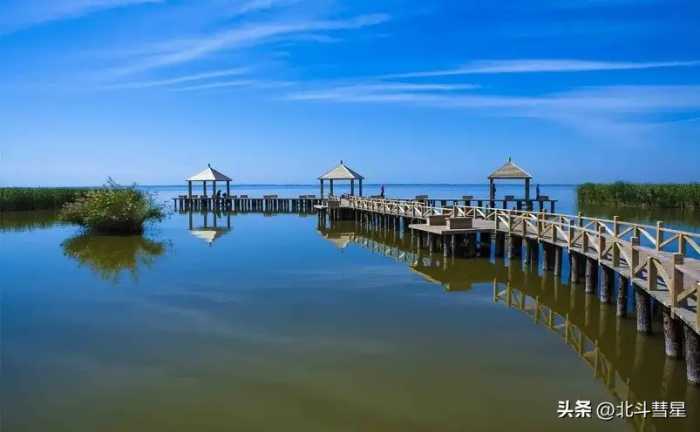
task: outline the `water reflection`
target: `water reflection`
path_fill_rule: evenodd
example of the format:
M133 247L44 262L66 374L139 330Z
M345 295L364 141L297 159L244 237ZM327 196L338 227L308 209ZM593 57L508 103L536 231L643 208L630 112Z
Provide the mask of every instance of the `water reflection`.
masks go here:
M20 232L29 231L37 229L46 229L60 223L57 212L52 211L19 211L15 212L0 212L0 232Z
M224 213L220 212L199 212L187 211L188 221L188 226L192 235L206 242L211 246L216 240L231 231L231 212Z
M150 267L158 257L164 254L167 247L166 243L151 240L140 235L130 236L114 236L83 234L71 238L62 243L64 254L69 257L90 268L104 279L116 282L123 272L129 272L134 279L137 279L139 267Z
M636 431L666 430L700 430L700 388L687 384L684 361L665 357L663 345L663 334L643 335L636 331L634 318L617 318L614 304L602 304L596 296L586 294L581 286L572 285L549 273L538 272L538 267L517 265L517 261L494 259L486 252L484 258L466 259L445 257L440 254L430 254L413 246L408 232L369 230L361 226L343 222L327 227L319 226L319 232L334 243L341 237L349 243L391 258L406 265L425 279L441 285L448 291L467 291L486 284L492 286L494 304L502 305L526 315L536 324L549 331L574 351L584 364L591 368L592 374L607 391L611 401L647 402L660 401L685 401L689 418L673 420L636 416L629 421ZM655 326L660 329L663 325L658 321Z
M582 213L589 217L598 217L610 219L614 216L618 216L622 221L636 222L642 224L655 225L657 221L662 220L666 226L682 230L694 232L700 232L700 211L694 210L666 209L651 209L627 207L611 207L586 205L579 208Z

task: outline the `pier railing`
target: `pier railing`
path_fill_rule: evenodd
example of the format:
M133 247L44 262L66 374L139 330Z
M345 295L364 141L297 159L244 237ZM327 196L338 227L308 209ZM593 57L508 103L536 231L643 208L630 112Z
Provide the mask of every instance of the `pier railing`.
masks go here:
M661 222L651 225L622 221L615 217L611 219L587 217L581 214L572 215L524 210L469 206L436 207L420 201L351 197L344 197L342 205L358 210L416 219L427 220L430 216L463 217L492 222L494 231L528 238L566 248L597 260L601 264L611 268L651 294L658 300L670 308L672 314L677 315L700 331L700 315L697 310L700 292L700 234L668 228Z

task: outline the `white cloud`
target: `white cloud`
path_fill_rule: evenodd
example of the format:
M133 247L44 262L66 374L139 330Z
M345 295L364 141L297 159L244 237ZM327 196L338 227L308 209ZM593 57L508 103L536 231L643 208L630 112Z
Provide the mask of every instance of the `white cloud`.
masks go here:
M383 100L392 101L397 101L397 95L400 99L405 100L414 96L420 98L425 96L424 92L446 92L468 90L478 88L478 86L470 84L458 84L404 83L387 82L383 83L360 84L341 86L325 89L301 91L288 95L288 98L294 100L326 100L344 102L374 101L379 102ZM404 92L416 92L415 95Z
M163 52L164 46L159 47L161 51L146 58L145 60L115 69L113 73L118 76L157 68L185 63L199 59L223 50L252 46L281 36L296 35L308 32L328 31L354 29L377 25L388 20L388 15L382 14L370 14L343 20L315 20L296 22L279 22L257 23L240 26L208 35L203 37L171 42L169 51Z
M603 71L626 70L635 70L661 68L699 66L700 61L696 60L690 61L644 62L618 62L571 59L508 59L506 60L476 60L458 68L441 70L413 72L389 75L387 78L427 77L484 74L534 73Z
M0 34L12 32L43 23L80 17L99 11L121 7L152 3L162 3L166 0L9 0L3 7L0 16Z
M105 87L107 89L134 89L167 86L195 81L199 81L214 78L218 78L230 76L240 75L244 74L250 70L249 68L232 68L201 73L170 78L158 80L144 81L121 83L116 84Z
M649 117L665 114L694 114L700 111L700 85L636 86L615 86L585 87L562 92L531 96L518 96L464 92L449 92L434 90L418 91L409 87L400 90L400 85L393 91L388 87L363 85L351 86L342 86L291 93L287 97L293 100L344 103L369 103L398 104L410 106L465 110L473 114L543 119L563 124L592 135L629 139L649 130L656 123Z

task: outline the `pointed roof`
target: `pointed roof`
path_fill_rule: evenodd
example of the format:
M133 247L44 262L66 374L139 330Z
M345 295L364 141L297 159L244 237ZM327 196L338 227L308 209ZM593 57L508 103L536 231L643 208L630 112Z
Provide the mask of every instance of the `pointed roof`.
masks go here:
M216 170L212 168L209 163L207 169L204 170L188 178L187 177L187 181L232 181L231 178Z
M364 179L364 177L355 171L344 165L343 161L341 160L339 165L334 168L326 173L319 177L320 180L354 180Z
M509 157L507 162L502 166L489 175L488 179L531 179L532 177L528 172L524 170L514 163L512 161L510 157Z

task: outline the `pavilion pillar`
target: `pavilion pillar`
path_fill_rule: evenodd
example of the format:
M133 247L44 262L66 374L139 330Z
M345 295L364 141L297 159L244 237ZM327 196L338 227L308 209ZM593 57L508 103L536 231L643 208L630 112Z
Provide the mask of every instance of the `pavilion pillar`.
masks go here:
M227 196L230 196L230 181L226 181L226 190Z
M531 179L527 178L525 180L525 195L526 205L528 208L529 210L530 202L530 180Z
M217 187L216 180L212 180L214 181L211 183L213 183L212 196L213 198L216 194L216 191Z
M206 198L207 194L207 187L206 183L208 183L205 181L207 180L203 181L203 194Z
M188 180L188 198L191 199L192 197L192 181L190 180Z
M323 199L324 193L324 180L322 179L320 179L320 198Z
M359 180L359 196L362 197L363 195L363 187L362 189L363 184L363 180L361 177Z
M350 183L351 189L350 195L354 196L354 179L351 179Z
M330 179L330 195L331 197L334 193L333 189L334 185L334 180L332 179Z
M489 178L489 199L492 203L495 199L494 180L493 178Z

